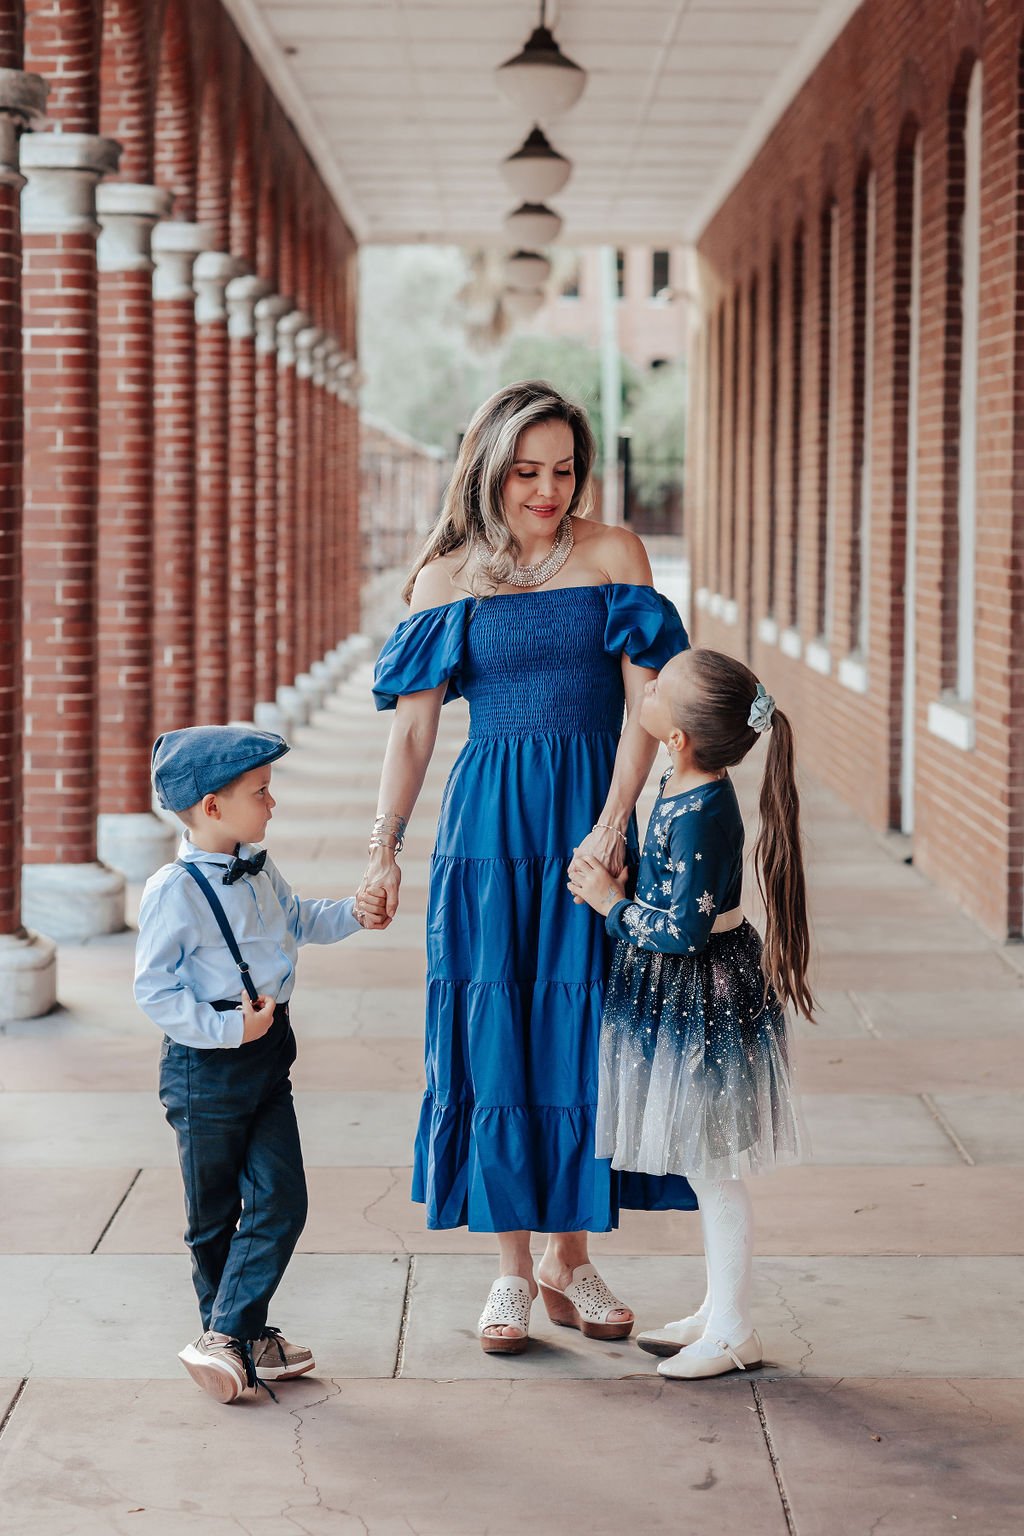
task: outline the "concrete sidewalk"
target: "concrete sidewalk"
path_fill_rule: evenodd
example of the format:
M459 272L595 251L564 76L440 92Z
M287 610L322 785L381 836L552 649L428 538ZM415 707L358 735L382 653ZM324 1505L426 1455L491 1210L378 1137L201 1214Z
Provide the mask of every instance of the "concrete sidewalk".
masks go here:
M320 1374L229 1408L199 1393L175 1357L196 1331L173 1142L154 1092L159 1037L131 1002L132 933L61 951L59 1014L0 1030L0 1284L4 1322L0 1352L0 1524L14 1536L340 1535L501 1536L685 1531L700 1536L868 1536L869 1532L1006 1536L1024 1523L1024 1303L1021 1183L1024 1158L1024 993L1018 950L995 947L877 839L813 784L804 788L823 1019L800 1033L799 1056L814 1162L753 1183L757 1214L756 1313L770 1364L748 1379L665 1385L635 1344L588 1343L534 1310L534 1346L522 1357L483 1356L473 1328L495 1267L488 1238L460 1232L427 1234L407 1197L411 1141L421 1087L422 928L432 827L445 777L466 728L461 704L446 709L435 759L405 852L402 912L390 931L303 953L294 1011L300 1052L294 1075L312 1193L310 1222L274 1310L274 1321L316 1350ZM326 706L275 770L274 856L303 895L348 894L360 876L388 719L371 714L365 666ZM703 1293L697 1218L631 1215L593 1251L609 1282L652 1327L691 1308ZM753 769L739 775L747 811L757 802Z

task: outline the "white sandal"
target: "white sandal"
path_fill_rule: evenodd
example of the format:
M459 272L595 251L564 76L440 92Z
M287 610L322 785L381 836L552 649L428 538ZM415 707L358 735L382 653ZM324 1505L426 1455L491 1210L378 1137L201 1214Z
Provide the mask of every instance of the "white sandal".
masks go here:
M498 1353L517 1354L525 1351L529 1343L528 1330L532 1299L527 1281L516 1275L507 1275L499 1278L493 1283L478 1324L481 1347L485 1353ZM486 1328L512 1326L522 1329L520 1337L486 1333Z
M559 1325L578 1329L585 1337L606 1340L627 1338L632 1331L635 1320L608 1322L610 1313L619 1309L627 1310L609 1289L594 1266L588 1263L574 1268L571 1282L563 1291L540 1282L540 1290L548 1314L552 1321Z

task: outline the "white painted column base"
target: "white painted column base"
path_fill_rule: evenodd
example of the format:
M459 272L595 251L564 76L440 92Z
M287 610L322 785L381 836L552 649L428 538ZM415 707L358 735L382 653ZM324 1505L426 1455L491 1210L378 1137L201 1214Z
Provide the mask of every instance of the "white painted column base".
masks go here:
M20 935L0 935L0 1022L39 1017L49 1012L56 1005L56 945L51 939L35 933L23 931Z
M28 926L58 941L83 941L96 936L122 931L125 927L125 879L122 873L97 862L84 864L25 864L22 873L22 907L24 920Z
M278 688L276 702L286 720L292 728L309 724L312 712L310 700L300 692L296 686L283 685Z
M99 815L97 823L99 856L102 862L121 872L129 882L144 882L163 865L174 859L178 840L175 830L164 821L150 812L140 813L106 813Z
M302 697L308 701L311 712L322 705L326 690L321 680L310 672L298 675L295 679L294 687Z
M255 726L259 729L269 731L287 738L292 722L277 702L259 702L255 704L253 717Z
M325 697L333 690L334 678L331 668L325 660L320 660L312 663L310 669L310 675L320 686Z

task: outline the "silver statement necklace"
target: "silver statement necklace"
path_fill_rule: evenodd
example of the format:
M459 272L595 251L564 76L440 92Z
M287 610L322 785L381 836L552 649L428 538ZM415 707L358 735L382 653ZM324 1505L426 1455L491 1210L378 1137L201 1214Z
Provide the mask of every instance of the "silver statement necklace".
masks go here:
M572 515L565 515L561 522L549 554L541 561L531 566L515 567L505 579L508 585L523 589L538 587L549 580L564 567L574 547L573 520Z

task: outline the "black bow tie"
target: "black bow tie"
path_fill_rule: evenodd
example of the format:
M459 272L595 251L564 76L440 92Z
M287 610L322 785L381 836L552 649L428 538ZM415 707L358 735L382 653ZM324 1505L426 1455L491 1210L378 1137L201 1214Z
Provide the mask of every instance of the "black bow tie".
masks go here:
M263 870L267 856L267 850L262 850L251 858L234 857L223 878L222 883L229 886L245 875L256 875Z

